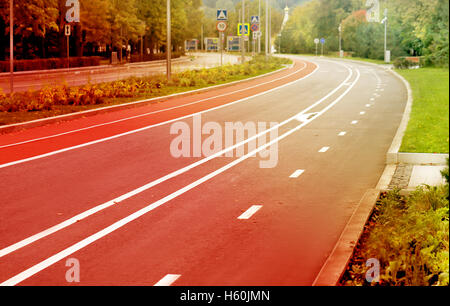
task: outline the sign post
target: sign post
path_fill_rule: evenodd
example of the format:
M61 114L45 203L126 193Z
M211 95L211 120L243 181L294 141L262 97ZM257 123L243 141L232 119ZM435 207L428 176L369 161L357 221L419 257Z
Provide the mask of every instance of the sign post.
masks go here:
M65 27L65 35L67 39L67 65L68 71L70 68L70 40L69 40L71 33L71 26L68 24L66 24Z
M220 42L219 44L221 55L220 65L222 66L223 64L223 56L224 38L224 32L226 31L227 27L227 23L224 21L218 21L216 27L219 32L219 36Z
M316 39L315 37L314 42L316 46L316 50L315 54L317 57L318 53L318 45L320 41L317 37Z
M322 50L321 55L323 58L324 52L324 48L325 40L323 37L320 41L320 42L322 46Z
M226 20L227 22L228 18L227 10L225 10L219 9L221 10L217 10L217 22L216 27L219 32L219 40L220 40L219 44L221 55L220 64L222 67L223 63L223 58L224 38L224 33L227 29L227 25Z

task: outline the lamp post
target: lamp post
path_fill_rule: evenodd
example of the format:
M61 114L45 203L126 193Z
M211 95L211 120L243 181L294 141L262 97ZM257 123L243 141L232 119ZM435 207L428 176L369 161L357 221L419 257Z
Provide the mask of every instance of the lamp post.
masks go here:
M166 52L167 58L167 65L166 69L167 77L167 81L170 82L171 80L171 7L170 0L167 0L167 48Z
M242 26L241 32L242 30L241 37L241 63L243 64L245 61L245 37L244 33L245 25L245 0L243 0L242 3L242 23L241 22Z
M269 5L269 29L268 27L269 35L269 54L272 55L272 51L271 38L272 37L271 34L271 5ZM269 0L269 4L270 4L270 0Z
M388 15L387 17L388 12L387 8L385 8L384 13L384 19L380 22L385 25L384 43L384 58L385 62L389 62L390 60L390 55L388 60L387 51L387 31Z
M10 0L10 94L13 94L14 90L14 52L13 48L14 48L13 38L14 34L13 21L14 17L13 6L13 0Z
M260 31L261 31L259 28L258 37L258 54L261 53L261 38ZM261 0L259 0L258 9L258 15L260 20L259 20L261 23Z
M269 18L269 7L268 9L269 4L269 0L266 0L266 19L265 36L265 46L266 60L269 54L268 40Z
M281 54L281 40L282 34L280 33L278 34L279 40L279 54Z

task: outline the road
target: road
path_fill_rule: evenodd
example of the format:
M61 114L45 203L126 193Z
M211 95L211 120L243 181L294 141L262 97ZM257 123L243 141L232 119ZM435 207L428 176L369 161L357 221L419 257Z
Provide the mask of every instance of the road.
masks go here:
M16 72L14 78L14 90L18 92L30 90L36 90L46 86L52 86L66 84L70 86L78 86L86 84L89 82L94 83L106 82L134 77L139 77L166 74L166 61L155 61L149 62L128 64L120 66L102 66L94 67L74 68L69 70L65 69L47 70L43 72ZM192 53L187 56L172 60L173 72L195 69L210 68L220 65L220 54L216 53ZM10 77L8 73L0 73L0 87L5 94L10 92ZM238 62L240 56L225 54L223 58L223 64L234 64Z
M376 186L385 166L385 156L399 126L406 103L407 93L403 84L385 69L347 61L295 57L295 66L276 74L198 94L170 99L162 103L55 124L0 136L0 179L4 184L0 191L0 285L311 285L314 281L365 191ZM272 130L256 135L261 141L255 148L239 139L225 147L219 147L209 155L195 155L199 143L208 149L208 129L236 122L257 123L268 128L272 122ZM176 157L171 147L177 136L176 128L190 128L184 139L191 146L186 157ZM69 258L79 262L80 282L68 283L65 276L71 266ZM272 162L269 167L262 167L261 161ZM244 146L244 154L232 150ZM195 130L205 129L200 139Z

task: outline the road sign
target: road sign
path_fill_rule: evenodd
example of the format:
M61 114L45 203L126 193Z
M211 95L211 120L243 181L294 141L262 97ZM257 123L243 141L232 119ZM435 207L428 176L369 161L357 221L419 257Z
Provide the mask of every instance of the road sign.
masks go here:
M253 34L253 40L256 40L259 36L259 32L254 31L252 34Z
M325 40L323 37L320 41L321 44L325 44Z
M67 24L65 26L65 34L66 36L70 36L71 34L71 26Z
M253 32L258 32L259 30L259 24L255 23L254 22L251 26L252 33Z
M243 36L241 35L248 36L249 36L249 31L250 25L247 23L244 24L240 23L238 25L238 36Z
M254 24L258 24L260 23L259 16L251 16L251 23Z
M217 30L220 32L224 32L227 28L227 23L223 21L218 21L216 25Z
M217 10L217 20L220 21L227 21L228 19L227 10Z
M320 41L319 38L315 38L317 39L314 39L314 43L317 44L319 44Z

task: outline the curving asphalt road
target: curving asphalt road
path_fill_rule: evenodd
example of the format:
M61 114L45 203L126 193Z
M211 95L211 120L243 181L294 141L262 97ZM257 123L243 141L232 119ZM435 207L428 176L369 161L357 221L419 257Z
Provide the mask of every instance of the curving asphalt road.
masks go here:
M385 156L400 123L406 102L406 90L401 82L384 69L357 63L319 58L294 58L296 65L277 74L190 96L174 98L158 104L45 126L0 136L0 179L4 183L0 191L0 285L311 285L334 246L356 206L367 189L375 187L384 169ZM208 138L207 129L200 140L193 131L215 127L238 122L273 126L269 134L257 135L260 141L255 147L241 142L228 150L235 153L232 158L219 148L213 156L195 156L197 143L202 144ZM190 157L174 157L170 149L175 137L174 128L189 127ZM67 261L70 257L78 260L80 267L80 283L66 282ZM277 161L268 168L262 168L260 161ZM234 151L240 145L244 145L244 156Z

